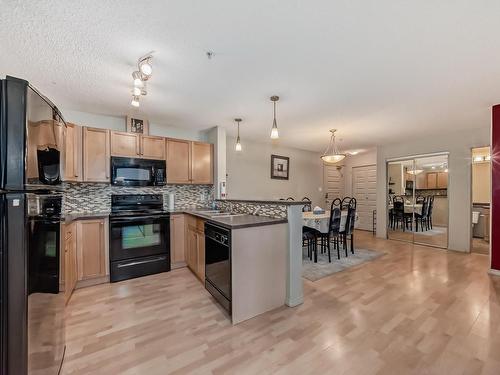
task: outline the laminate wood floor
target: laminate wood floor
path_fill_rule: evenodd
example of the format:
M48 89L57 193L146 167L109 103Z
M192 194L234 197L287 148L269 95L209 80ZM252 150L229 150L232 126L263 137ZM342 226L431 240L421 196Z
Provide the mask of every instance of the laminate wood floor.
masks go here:
M227 317L195 277L186 269L113 284L106 284L77 290L69 303L67 334L68 338L66 357L63 374L361 374L500 374L500 279L488 275L488 257L476 254L463 254L396 241L376 239L369 232L357 232L357 246L386 252L383 257L314 282L304 281L305 303L295 308L282 307L235 326L231 325Z

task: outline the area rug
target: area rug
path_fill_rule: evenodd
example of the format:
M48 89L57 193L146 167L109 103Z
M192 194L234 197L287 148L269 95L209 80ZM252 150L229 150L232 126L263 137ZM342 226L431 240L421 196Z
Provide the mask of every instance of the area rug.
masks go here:
M316 264L307 257L307 248L304 248L303 255L303 269L302 276L311 281L316 281L333 274L344 270L376 259L385 254L374 250L362 249L355 249L354 255L349 251L348 257L345 257L345 252L340 254L341 258L337 260L337 252L332 250L331 254L332 262L328 263L328 253L322 254L318 251L318 261Z

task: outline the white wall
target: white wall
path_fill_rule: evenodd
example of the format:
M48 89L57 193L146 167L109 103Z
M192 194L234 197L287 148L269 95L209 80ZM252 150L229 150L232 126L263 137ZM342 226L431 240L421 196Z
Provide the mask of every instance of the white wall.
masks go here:
M81 125L99 128L104 128L119 131L126 131L126 116L115 116L96 114L92 113L69 110L66 109L61 111L66 121ZM199 141L207 141L207 134L205 131L201 131L160 124L151 122L149 125L149 134L166 137L176 138Z
M418 139L413 139L407 142L377 147L377 168L377 237L386 238L387 220L386 205L387 201L386 182L386 169L385 164L387 159L439 152L449 152L449 182L448 191L449 213L449 240L448 249L467 252L470 248L471 224L471 148L490 144L490 128L488 124L488 127L458 132L449 132L442 134L434 134Z
M220 183L226 181L226 172L227 174L226 163L227 158L226 155L226 130L218 126L210 129L206 132L206 137L208 142L214 144L214 188L215 198L220 199Z
M357 155L349 156L345 158L343 173L344 177L345 189L345 196L349 196L352 197L352 168L357 167L377 164L377 149L371 149Z
M297 200L302 199L305 195L312 200L314 205L324 205L323 192L318 190L323 187L323 175L322 162L320 158L320 153L311 152L292 148L276 146L270 143L261 143L242 140L242 152L234 151L235 138L227 137L227 192L228 198L243 199L273 199L286 198L290 196ZM290 180L278 180L270 178L271 154L290 157Z

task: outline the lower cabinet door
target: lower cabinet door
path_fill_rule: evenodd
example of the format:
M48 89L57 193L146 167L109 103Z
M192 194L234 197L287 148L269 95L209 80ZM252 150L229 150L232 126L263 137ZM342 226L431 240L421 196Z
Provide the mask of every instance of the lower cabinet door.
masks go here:
M106 275L106 271L104 223L104 219L93 219L89 220L82 220L77 222L77 249L78 281L107 276Z

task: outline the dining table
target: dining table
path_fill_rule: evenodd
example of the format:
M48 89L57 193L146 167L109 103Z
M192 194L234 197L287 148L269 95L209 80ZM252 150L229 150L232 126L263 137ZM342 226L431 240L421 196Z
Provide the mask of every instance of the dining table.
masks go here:
M404 213L407 214L412 214L414 211L416 215L417 214L421 215L422 213L423 204L417 204L405 203L404 206ZM394 205L393 204L389 204L388 207L389 211L390 210L394 208Z
M322 233L328 233L329 229L330 211L324 211L324 213L315 213L312 211L307 212L303 212L303 226L305 226L316 230ZM344 231L347 219L348 211L346 210L341 210L340 231ZM358 216L356 212L355 221L355 226L357 228Z

